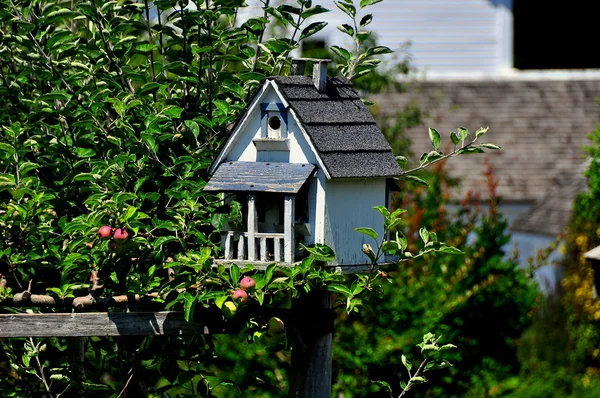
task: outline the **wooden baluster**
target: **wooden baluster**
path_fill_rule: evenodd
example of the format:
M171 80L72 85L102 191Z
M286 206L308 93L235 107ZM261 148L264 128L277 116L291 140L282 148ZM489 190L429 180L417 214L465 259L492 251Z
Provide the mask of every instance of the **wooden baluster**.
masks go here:
M274 261L276 262L280 262L282 261L281 252L281 238L277 237L276 237L272 240L274 240Z
M267 238L265 237L261 237L260 240L260 261L265 262L269 261L268 260L267 255Z
M245 236L242 234L239 235L238 250L238 260L246 260L246 253Z
M248 230L247 232L248 236L248 259L251 261L256 261L257 258L255 233L257 232L257 225L256 196L255 194L248 194L248 218L247 222Z
M233 233L231 232L227 232L225 239L224 249L225 253L225 260L229 260L233 259L233 248L232 243Z

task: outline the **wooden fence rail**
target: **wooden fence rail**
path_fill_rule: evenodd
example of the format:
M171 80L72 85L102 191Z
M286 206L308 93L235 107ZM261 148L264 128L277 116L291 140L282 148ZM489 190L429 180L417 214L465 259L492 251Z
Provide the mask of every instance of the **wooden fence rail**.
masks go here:
M106 312L72 313L10 314L0 314L0 337L45 337L49 336L62 337L120 336L131 335L147 336L152 335L177 335L191 333L210 334L225 333L223 325L214 324L210 327L206 322L196 321L186 322L182 312Z

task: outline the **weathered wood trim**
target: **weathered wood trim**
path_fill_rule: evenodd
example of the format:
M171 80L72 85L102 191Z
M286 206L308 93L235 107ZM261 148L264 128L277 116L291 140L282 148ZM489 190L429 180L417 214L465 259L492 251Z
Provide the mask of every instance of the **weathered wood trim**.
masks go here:
M282 259L281 242L282 238L280 237L275 237L274 240L274 259L276 262L280 262L284 259Z
M298 265L302 262L289 263L277 261L271 261L265 262L259 261L237 260L213 259L213 266L224 265L226 268L234 264L241 268L247 265L251 265L257 270L264 270L270 265L274 263L278 266L285 267L293 267Z
M238 244L238 251L237 256L238 254L238 259L245 259L246 257L246 252L245 237L244 235L240 235L239 237Z
M295 195L286 195L284 199L284 261L287 263L292 263L294 260L294 254L295 248L294 235L295 203Z
M138 335L142 336L157 335L178 335L186 333L223 333L223 328L212 329L198 321L186 322L181 312L95 312L93 313L53 313L31 314L0 314L0 337L78 337Z
M256 247L255 234L257 231L258 220L257 216L256 201L256 195L253 193L248 193L248 218L247 222L248 228L247 234L248 236L248 259L252 261L256 261L257 259Z
M232 244L233 238L233 234L230 232L226 234L225 238L224 251L225 259L232 259L233 257L233 248Z
M260 237L260 260L261 262L265 262L268 260L267 255L267 238L265 237Z

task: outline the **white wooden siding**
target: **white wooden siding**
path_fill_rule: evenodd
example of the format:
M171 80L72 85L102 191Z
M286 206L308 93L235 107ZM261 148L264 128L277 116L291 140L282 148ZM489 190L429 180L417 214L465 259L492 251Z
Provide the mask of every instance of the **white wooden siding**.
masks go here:
M386 199L386 187L385 178L372 178L370 179L335 179L326 181L325 192L325 231L324 240L334 251L336 255L335 265L356 265L368 263L368 258L362 251L362 244L368 243L375 248L375 242L370 238L354 230L358 227L371 227L381 236L383 232L383 218L373 207L379 205L385 205Z
M386 0L358 13L358 20L367 13L372 13L374 17L373 22L367 28L375 33L377 44L389 47L402 56L402 49L409 41L408 53L418 71L432 76L480 73L489 74L501 74L512 69L512 0ZM314 37L326 40L327 45L346 45L352 47L346 35L337 30L337 26L343 23L350 23L349 18L335 6L334 0L315 0L312 4L320 4L332 12L315 16L308 21L326 20L330 24ZM251 0L248 7L242 14L241 21L247 16L260 14L260 2ZM388 59L392 62L390 56L384 56Z

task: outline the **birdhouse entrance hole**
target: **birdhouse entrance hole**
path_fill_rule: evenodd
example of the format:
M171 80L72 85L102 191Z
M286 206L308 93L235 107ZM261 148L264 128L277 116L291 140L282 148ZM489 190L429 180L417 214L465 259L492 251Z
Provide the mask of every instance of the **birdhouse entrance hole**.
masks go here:
M268 120L268 137L271 138L281 138L281 121L279 117L277 116L271 116Z

